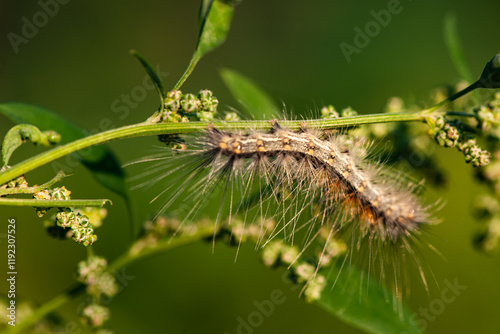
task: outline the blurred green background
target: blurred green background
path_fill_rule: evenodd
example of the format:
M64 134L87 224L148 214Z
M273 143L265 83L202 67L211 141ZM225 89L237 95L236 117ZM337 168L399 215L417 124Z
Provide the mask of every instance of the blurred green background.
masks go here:
M239 107L218 76L218 70L228 67L248 76L265 88L278 104L284 103L291 113L308 115L324 104L334 104L338 109L349 106L362 113L378 113L390 95L409 99L425 99L430 90L440 84L455 84L459 78L450 60L443 41L442 26L445 15L453 11L458 18L460 36L471 70L478 76L485 64L499 49L500 1L400 1L402 9L348 64L338 45L342 42L353 44L356 25L362 29L373 19L371 12L386 9L390 1L244 0L237 8L226 44L204 58L182 88L186 93L209 87L221 101L220 108ZM110 119L113 128L142 121L155 111L159 100L155 91L149 90L146 98L136 99L127 116L113 108L113 102L142 84L145 72L127 50L133 48L140 52L154 65L159 64L161 72L169 72L164 81L171 88L187 65L196 44L198 1L72 1L60 6L57 14L16 52L7 38L9 32L21 34L23 16L30 20L41 8L37 1L11 1L0 1L0 101L18 101L38 104L54 111L90 130L99 130L102 119ZM254 333L360 333L312 305L305 304L281 279L282 271L272 271L261 265L251 245L244 245L235 263L236 249L219 244L213 254L210 244L200 242L125 268L126 274L134 277L110 304L112 315L109 325L118 333L236 333L238 316L245 318L256 309L252 302L267 299L275 288L284 291L287 299ZM425 254L425 261L432 270L439 287L431 281L429 296L418 287L407 301L414 309L425 308L440 295L445 280L456 280L468 288L427 325L428 333L500 333L500 295L500 258L483 255L473 249L470 240L479 227L470 216L471 202L483 189L473 183L470 166L462 162L463 156L456 151L437 149L436 154L449 179L448 187L438 190L428 189L429 198L442 198L446 204L439 214L443 222L433 230L432 243L444 255ZM43 303L73 283L76 263L85 257L85 249L70 241L60 242L49 238L33 209L1 208L1 217L5 224L8 217L17 218L18 297ZM114 202L104 226L99 229L95 251L112 260L123 252L131 241L125 205L121 199L95 182L81 165L65 183L74 198L110 198ZM150 137L110 143L122 163L145 156L158 143L156 138ZM147 202L157 194L135 191L131 194L143 218L156 210ZM45 167L28 174L30 183L39 183L53 176L53 168ZM76 310L83 297L66 305L59 311L70 320L77 321ZM40 151L28 145L14 154L13 163ZM13 124L1 118L0 135L4 135ZM7 291L3 280L0 293Z

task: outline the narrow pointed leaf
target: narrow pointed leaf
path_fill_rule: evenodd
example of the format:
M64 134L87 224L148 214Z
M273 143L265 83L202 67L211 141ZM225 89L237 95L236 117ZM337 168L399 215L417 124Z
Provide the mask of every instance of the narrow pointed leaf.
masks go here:
M453 63L461 78L462 78L471 83L474 81L474 78L466 63L464 54L461 46L460 41L456 16L452 13L450 13L445 17L444 24L444 37L448 52Z
M180 79L175 86L174 89L179 89L192 72L200 59L207 53L213 50L222 44L225 40L229 30L234 10L234 5L231 1L217 0L211 1L203 1L201 5L199 21L200 23L200 29L196 49L188 67Z
M205 54L213 50L223 43L225 40L230 27L231 20L233 15L234 6L227 1L217 0L213 0L205 12L205 18L201 24L199 38L196 53L200 59Z
M146 71L149 76L154 84L163 102L164 99L165 101L166 96L166 92L165 87L161 78L156 71L152 65L141 55L135 50L130 50L130 54L131 54L136 57Z
M202 2L200 6L198 20L198 26L201 27L206 17L211 5L213 1L214 0L202 0Z

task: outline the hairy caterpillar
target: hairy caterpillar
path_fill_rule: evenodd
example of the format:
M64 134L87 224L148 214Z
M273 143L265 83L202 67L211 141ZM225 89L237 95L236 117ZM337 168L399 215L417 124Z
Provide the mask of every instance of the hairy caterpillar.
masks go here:
M303 245L309 245L315 235L315 229L319 225L328 227L332 235L338 233L350 240L351 246L350 254L368 252L367 261L370 268L380 268L380 277L385 277L385 267L391 264L394 268L389 275L397 280L400 262L408 254L415 259L425 285L425 278L411 245L425 226L432 222L427 208L420 204L414 192L415 185L402 184L401 180L384 171L384 166L366 159L367 145L341 134L327 135L319 131L308 130L305 122L301 132L284 130L275 119L270 132L251 131L247 132L221 131L209 124L202 139L198 138L177 156L160 155L147 160L159 161L139 178L157 172L158 176L139 186L156 184L167 178L182 177L162 191L170 194L164 203L161 212L174 207L177 199L183 194L183 203L189 203L181 214L186 221L197 219L203 204L212 203L219 206L217 220L227 219L231 222L239 217L247 224L253 224L271 216L278 222L271 234L271 238L281 233L293 243L297 231L305 230ZM264 245L268 240L261 240Z
M266 164L269 158L275 158L275 169L284 174L296 171L293 177L302 179L313 187L318 188L322 195L326 197L328 202L343 202L344 207L349 208L353 216L357 215L364 221L363 230L378 234L382 239L388 238L394 241L403 236L407 236L412 232L419 229L420 225L425 223L428 217L426 212L418 203L415 196L398 188L390 187L372 179L374 176L363 170L353 156L349 154L349 149L344 145L328 140L323 140L309 132L295 133L282 129L276 120L271 133L255 133L248 135L235 134L219 131L214 128L208 128L207 137L208 155L212 156L214 160L219 159L221 154L228 158L225 169L230 170L232 165L237 164L239 159L253 159L258 169L262 171L270 168Z

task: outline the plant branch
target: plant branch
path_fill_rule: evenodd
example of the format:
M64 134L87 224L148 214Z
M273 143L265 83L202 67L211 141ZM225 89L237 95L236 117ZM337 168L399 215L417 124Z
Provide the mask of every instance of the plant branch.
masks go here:
M69 154L91 146L101 144L112 140L129 138L141 136L168 134L178 134L200 132L207 128L208 123L204 122L188 122L184 123L175 123L153 124L140 123L111 130L86 137L67 144L62 146L59 146L30 158L1 173L0 174L0 184L3 184L23 174L57 159ZM283 120L278 122L284 127L293 131L299 131L305 123L310 129L330 129L342 127L351 127L366 124L396 122L423 121L427 115L423 115L419 112L414 113L402 113L380 114L364 115L331 119L317 119L304 121L290 120ZM249 121L238 121L234 122L220 121L215 121L210 124L221 130L245 130L249 129L270 130L271 128L269 121L261 120L253 120Z
M187 79L193 71L194 69L201 57L197 57L196 52L194 56L193 54L193 58L191 59L189 64L182 76L176 84L173 90L178 90Z
M106 270L111 273L125 266L144 258L198 241L214 235L214 226L204 228L200 228L196 233L188 235L161 241L157 244L151 247L144 248L138 252L132 252L133 246L123 255L110 264ZM13 327L11 326L4 334L11 334L18 333L28 328L48 315L56 310L67 302L85 292L85 285L79 282L65 292L55 297L36 310L24 320Z
M163 240L154 245L143 248L139 251L134 251L133 246L124 254L118 258L112 263L109 266L107 270L111 272L125 266L144 258L175 248L195 242L205 238L213 236L215 227L211 225L210 227L200 228L196 233L179 237L172 237L166 240Z
M422 115L426 115L430 114L447 105L457 99L465 95L478 88L482 87L480 80L478 80L462 90L456 93L444 100L428 109L422 111L421 113Z
M26 329L33 325L64 304L80 294L85 290L85 286L80 283L76 284L65 292L55 297L46 303L36 310L26 318L22 321L17 323L16 326L10 326L3 334L12 334L21 332Z
M47 182L39 186L28 187L24 188L19 187L11 188L0 189L0 196L8 195L25 194L32 194L48 188L50 187L64 178L68 176L63 171L59 171L57 175L54 178Z
M29 199L7 198L0 198L0 206L18 206L41 207L49 207L47 208L58 207L101 207L107 203L105 202L112 202L107 199L85 200L49 200Z

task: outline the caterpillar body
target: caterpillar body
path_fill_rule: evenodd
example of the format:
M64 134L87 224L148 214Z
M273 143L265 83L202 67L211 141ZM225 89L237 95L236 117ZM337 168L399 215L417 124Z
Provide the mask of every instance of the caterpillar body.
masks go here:
M268 133L237 134L229 132L223 132L211 127L207 130L206 144L207 154L215 160L220 160L220 156L227 157L225 169L232 170L232 165L238 165L239 159L253 159L254 163L246 168L256 167L261 173L269 170L268 159L274 159L273 173L290 176L291 178L300 179L302 183L318 189L328 205L338 205L348 209L353 216L357 216L365 223L360 225L364 231L395 242L402 237L418 231L421 225L426 223L428 216L425 209L419 205L417 198L409 191L399 186L382 182L368 168L364 169L360 166L359 157L353 157L354 151L337 139L323 140L311 131L293 132L282 129L277 121L273 121L272 131Z
M292 131L282 128L276 119L268 132L254 130L242 131L220 130L211 125L207 126L203 136L196 136L173 155L164 153L143 161L158 161L155 165L137 178L147 176L149 180L140 186L158 185L164 179L175 180L173 184L165 188L155 199L166 193L170 193L159 212L164 212L175 207L184 207L177 213L187 222L197 220L204 205L219 206L216 222L224 220L230 224L237 219L248 225L259 225L263 237L258 242L258 246L264 245L279 234L294 244L296 232L301 231L305 250L319 233L319 226L330 232L328 238L340 236L349 246L348 255L369 268L368 272L378 270L377 276L391 281L399 297L401 285L401 263L410 258L416 265L426 289L427 285L420 261L413 248L425 226L434 223L427 207L421 205L414 191L418 186L408 182L403 178L390 173L384 164L368 159L371 150L367 143L345 134L328 134L323 131L309 129L304 122L301 131ZM271 228L264 223L269 217L276 223ZM154 173L160 173L155 177L150 177Z

